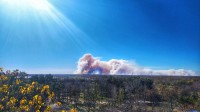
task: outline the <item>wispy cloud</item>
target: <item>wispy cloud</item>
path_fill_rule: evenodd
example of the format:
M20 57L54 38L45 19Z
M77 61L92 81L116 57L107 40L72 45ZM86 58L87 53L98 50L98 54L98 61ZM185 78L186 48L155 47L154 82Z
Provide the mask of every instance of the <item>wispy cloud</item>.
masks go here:
M101 74L118 75L163 75L180 76L193 76L197 74L195 72L191 70L179 69L158 70L151 69L139 66L136 63L121 59L112 59L108 61L101 61L100 58L94 56L90 54L85 54L84 56L80 58L78 62L77 69L75 72L75 73L80 74Z

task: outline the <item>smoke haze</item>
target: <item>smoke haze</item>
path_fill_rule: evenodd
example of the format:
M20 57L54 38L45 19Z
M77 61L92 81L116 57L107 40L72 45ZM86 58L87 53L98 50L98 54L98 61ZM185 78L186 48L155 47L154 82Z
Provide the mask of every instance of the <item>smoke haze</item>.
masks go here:
M90 54L86 54L81 57L78 62L77 69L75 72L77 74L94 74L111 75L163 75L180 76L193 76L197 74L194 71L190 70L179 69L175 70L176 69L163 70L159 70L147 69L143 67L137 66L137 64L133 63L128 62L130 61L119 59L121 60L116 59L112 59L108 61L102 61L98 58Z

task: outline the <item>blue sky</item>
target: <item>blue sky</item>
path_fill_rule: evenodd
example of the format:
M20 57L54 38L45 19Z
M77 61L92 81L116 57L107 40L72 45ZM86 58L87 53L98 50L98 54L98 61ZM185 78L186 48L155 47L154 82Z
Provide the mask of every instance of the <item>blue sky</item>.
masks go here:
M85 53L90 53L105 60L116 59L121 59L134 61L140 66L158 69L188 69L196 71L200 69L200 13L199 0L150 0L125 0L47 0L40 0L44 2L33 3L29 2L24 2L24 6L21 1L34 1L32 0L19 0L15 0L19 3L12 3L12 0L6 0L10 2L5 2L5 0L0 0L0 66L1 66L7 69L14 69L18 68L33 74L36 71L43 73L49 72L54 73L69 73L77 69L76 68L78 59Z

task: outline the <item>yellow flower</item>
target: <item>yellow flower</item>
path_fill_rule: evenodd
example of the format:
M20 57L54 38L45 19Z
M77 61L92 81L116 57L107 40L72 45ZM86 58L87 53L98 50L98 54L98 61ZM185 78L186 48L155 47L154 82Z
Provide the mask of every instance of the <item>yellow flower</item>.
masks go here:
M55 103L59 106L61 106L63 104L60 102Z
M44 93L45 89L43 89L42 88L41 93Z
M27 105L22 108L26 111L29 111L29 109L28 105Z
M29 101L29 105L33 106L34 105L33 101Z
M9 88L10 87L6 84L5 83L1 89L2 92L7 93Z
M27 93L31 93L34 87L35 86L31 85L27 88Z
M23 94L27 93L26 92L26 88L21 86L20 87L20 92Z
M43 103L40 101L38 101L39 106L41 104Z
M55 94L54 93L53 91L51 95L53 98Z
M0 80L3 80L4 81L8 79L8 77L4 75L0 75Z
M32 85L35 85L36 83L37 82L32 82Z
M51 107L49 106L48 105L44 111L45 112L50 112L51 111Z
M17 100L15 97L11 97L10 99L10 103L13 104L14 104L18 101Z
M69 111L71 112L79 112L74 108Z
M42 99L42 97L40 96L38 96L38 100L41 101Z
M0 110L3 110L4 108L4 106L0 104Z
M9 106L10 104L10 102L7 102L6 105Z
M40 110L36 110L36 112L40 112Z
M49 85L45 85L43 88L45 89L49 89Z
M55 94L54 93L53 91L51 94L50 92L48 98L51 99L53 98Z
M46 109L49 110L52 108L49 106L48 105Z
M38 110L40 110L41 106L42 105L37 105L34 107Z
M2 102L3 101L8 99L8 96L4 96L6 97L2 98Z
M20 105L22 105L26 103L27 102L26 99L24 99L20 101Z
M17 86L18 85L21 83L20 79L17 79L16 82Z
M35 95L33 98L34 101L37 101L38 99L38 95Z

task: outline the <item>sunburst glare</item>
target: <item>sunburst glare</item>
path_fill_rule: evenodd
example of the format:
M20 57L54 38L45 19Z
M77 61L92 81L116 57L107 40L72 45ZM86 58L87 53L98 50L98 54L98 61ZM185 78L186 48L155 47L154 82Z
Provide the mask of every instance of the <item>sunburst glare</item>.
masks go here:
M21 26L20 31L17 31L17 34L15 33L19 28L13 29L15 28L8 27L7 23L3 25L7 27L3 30L9 30L11 31L13 35L9 37L4 36L2 37L8 38L20 38L20 39L25 41L27 39L23 38L25 37L30 40L32 38L36 38L41 41L40 42L44 44L45 38L50 38L54 40L56 42L68 41L72 42L75 46L77 46L82 49L83 47L82 43L83 44L87 44L87 42L91 43L92 40L83 32L66 16L55 7L47 0L0 0L0 5L3 10L4 11L2 11L5 16L9 18L9 20L13 22L13 24L21 24L15 26ZM34 32L32 31L32 27L28 26L29 24L35 27L39 33L38 33L33 37ZM15 35L21 35L22 34L25 36L18 36L18 37ZM26 23L23 28L23 23L25 23L26 21ZM65 35L65 38L63 38L63 35ZM8 40L12 40L13 41L12 39L8 39ZM61 30L58 29L63 29Z
M47 10L49 9L49 5L50 5L48 1L46 0L2 0L3 5L11 10L15 11L18 10L18 11L21 10L31 10L29 9L34 10L38 10L42 11L43 10Z

